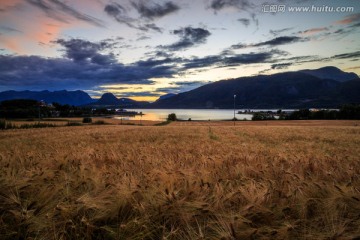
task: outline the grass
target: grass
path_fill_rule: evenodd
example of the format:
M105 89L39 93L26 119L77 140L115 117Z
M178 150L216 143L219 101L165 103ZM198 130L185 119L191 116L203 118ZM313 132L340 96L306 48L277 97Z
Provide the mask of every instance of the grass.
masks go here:
M151 127L110 125L0 131L0 239L355 239L360 237L360 128L353 126L257 126L249 125L235 126L178 126L172 124L162 127Z

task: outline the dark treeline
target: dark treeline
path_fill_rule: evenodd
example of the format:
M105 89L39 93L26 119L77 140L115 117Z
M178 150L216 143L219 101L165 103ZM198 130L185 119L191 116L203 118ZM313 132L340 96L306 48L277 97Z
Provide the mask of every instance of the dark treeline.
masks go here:
M93 109L85 107L79 107L68 105L62 105L57 103L47 104L35 100L21 99L15 100L9 100L0 102L0 118L36 118L59 117L75 117L96 116L100 116L114 114L115 112L114 110L100 109Z
M311 111L308 109L303 109L296 111L295 111L288 115L283 116L279 117L286 120L359 120L360 118L360 105L344 105L338 110L325 110Z

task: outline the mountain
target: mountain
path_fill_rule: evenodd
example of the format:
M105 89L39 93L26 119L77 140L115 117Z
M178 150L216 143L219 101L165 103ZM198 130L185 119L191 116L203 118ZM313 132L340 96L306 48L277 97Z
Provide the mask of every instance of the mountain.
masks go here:
M150 104L149 103L144 101L137 101L127 98L119 98L121 99L116 98L116 96L111 93L104 93L101 97L100 99L95 102L86 105L86 106L97 107L107 107L126 108L140 108L145 107Z
M67 104L76 106L81 105L88 104L94 101L87 93L79 90L77 91L65 91L67 90L59 91L55 91L53 92L45 90L46 91L8 91L0 92L0 102L5 100L22 99L31 99L40 101L42 100L48 103L56 102L60 104Z
M337 107L340 105L348 103L360 103L360 82L359 78L348 81L344 81L329 79L323 79L301 71L299 72L292 72L280 73L272 75L262 75L250 77L244 77L231 80L224 80L205 85L191 91L178 94L170 98L159 100L151 105L152 108L233 108L234 98L234 93L236 96L235 103L237 108L286 108Z
M165 99L170 98L177 95L177 94L172 93L168 93L168 94L163 95L158 98L157 101L160 100L161 100Z
M116 96L111 93L106 93L102 95L100 99L96 102L93 104L100 105L115 105L120 104L120 100L115 97Z
M329 67L325 67L313 70L305 69L307 70L301 70L300 72L304 73L323 79L330 79L335 80L341 82L343 82L359 78L359 77L357 74L353 73L344 72L337 68L332 66L327 66Z

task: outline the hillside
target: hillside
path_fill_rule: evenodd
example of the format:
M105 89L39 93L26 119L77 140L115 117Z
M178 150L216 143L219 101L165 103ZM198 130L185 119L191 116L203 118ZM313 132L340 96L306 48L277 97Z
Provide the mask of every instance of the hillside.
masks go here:
M360 103L360 81L358 78L350 81L343 81L328 79L324 79L308 74L301 72L288 72L271 75L262 75L251 77L246 77L229 80L223 80L200 87L191 91L182 93L167 99L161 99L151 105L155 108L233 108L234 94L236 95L236 108L292 108L315 107L336 107L339 105L347 103Z
M55 91L53 92L45 90L46 91L8 91L0 92L0 102L5 100L22 99L30 99L40 101L44 101L48 103L52 103L55 102L61 104L67 104L77 106L81 105L88 104L94 101L86 92L78 90L79 91L65 91L67 90L59 91Z
M106 93L102 95L100 99L90 104L85 105L87 106L94 107L102 107L121 108L138 108L145 107L150 104L148 103L150 102L141 101L137 101L127 98L118 98L114 95L111 93Z

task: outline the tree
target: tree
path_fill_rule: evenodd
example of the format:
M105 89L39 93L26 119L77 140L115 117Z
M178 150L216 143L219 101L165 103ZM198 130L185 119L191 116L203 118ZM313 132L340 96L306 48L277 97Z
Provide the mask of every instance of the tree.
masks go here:
M175 113L171 113L170 115L169 113L167 120L170 121L177 121L177 117Z

